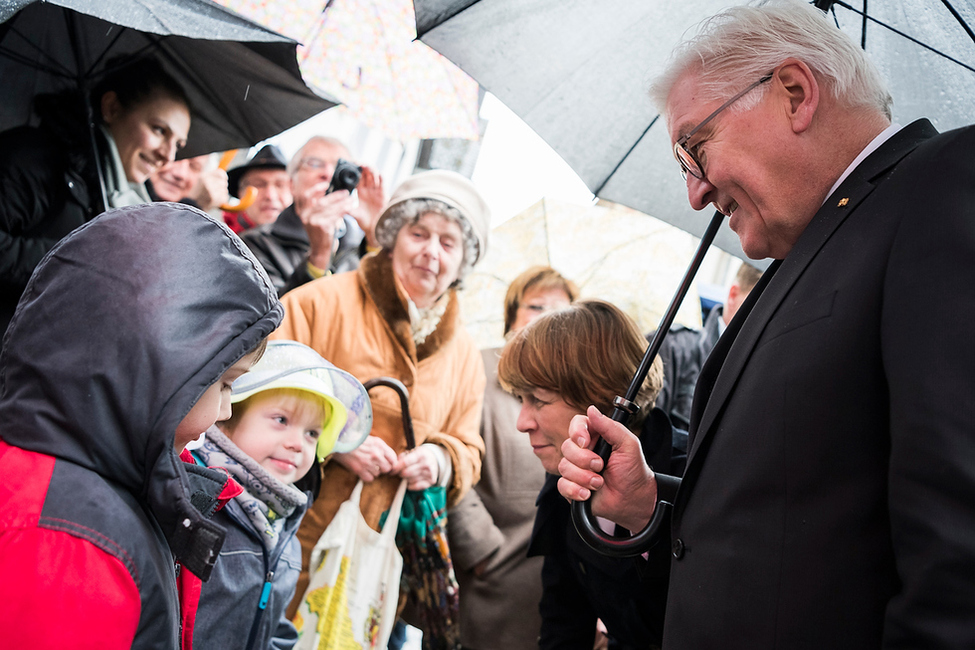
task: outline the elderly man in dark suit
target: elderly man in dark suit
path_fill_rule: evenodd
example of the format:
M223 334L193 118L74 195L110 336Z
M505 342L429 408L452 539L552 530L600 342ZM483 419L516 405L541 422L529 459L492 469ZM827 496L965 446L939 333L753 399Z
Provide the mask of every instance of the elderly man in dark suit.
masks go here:
M706 24L703 33L681 47L653 94L665 104L669 130L694 208L712 205L727 215L748 256L776 258L714 349L700 376L691 416L689 457L683 482L655 474L643 463L636 438L594 409L573 420L560 469L560 492L571 500L593 498L593 511L635 531L643 528L661 500L674 503L669 535L673 557L664 642L666 648L975 648L975 388L975 127L939 134L926 119L902 127L890 124L890 96L865 54L812 7L797 0L778 0L755 7L737 7ZM598 433L615 449L606 467L587 447Z

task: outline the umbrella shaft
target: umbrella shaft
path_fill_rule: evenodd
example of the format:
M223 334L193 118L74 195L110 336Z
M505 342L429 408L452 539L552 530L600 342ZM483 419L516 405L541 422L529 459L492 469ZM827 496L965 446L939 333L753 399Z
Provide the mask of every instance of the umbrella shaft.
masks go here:
M725 215L716 211L686 272L678 289L660 323L633 378L624 398L617 398L612 418L616 421L625 424L631 415L635 413L636 408L627 406L635 400L644 381L658 353L666 334L672 325L678 311L723 220ZM604 460L608 460L610 446L601 440L596 450ZM606 455L602 454L601 447L606 448Z
M604 533L593 514L591 501L571 503L571 517L578 534L589 546L598 552L611 557L627 557L641 554L653 546L670 514L672 505L665 501L659 501L651 520L645 528L631 537L618 537ZM692 261L640 364L627 392L626 398L617 397L615 401L616 406L612 418L616 421L625 424L636 408L633 402L651 366L683 300L724 217L721 213L716 211L704 235ZM601 438L593 449L607 464L611 453L611 446Z

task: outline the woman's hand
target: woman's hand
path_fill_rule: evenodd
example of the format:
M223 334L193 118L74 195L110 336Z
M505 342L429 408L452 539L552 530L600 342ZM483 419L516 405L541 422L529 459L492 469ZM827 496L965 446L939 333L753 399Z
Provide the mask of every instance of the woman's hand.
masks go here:
M433 452L421 445L417 448L403 453L397 460L391 472L407 480L407 489L412 490L422 490L435 485L439 477L439 464Z
M364 482L371 482L383 474L390 473L398 461L394 450L384 441L378 437L370 435L359 447L349 453L336 453L332 455L333 460L353 472Z

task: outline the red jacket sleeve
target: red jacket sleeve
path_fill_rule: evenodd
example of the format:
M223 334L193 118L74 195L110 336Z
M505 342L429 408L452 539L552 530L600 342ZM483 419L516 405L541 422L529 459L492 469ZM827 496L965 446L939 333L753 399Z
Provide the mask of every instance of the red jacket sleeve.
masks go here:
M5 646L38 650L61 648L112 650L130 649L138 626L141 604L139 591L132 577L122 563L89 542L63 532L39 528L14 528L0 535L0 575L4 576L8 597L0 611L0 628L3 632Z

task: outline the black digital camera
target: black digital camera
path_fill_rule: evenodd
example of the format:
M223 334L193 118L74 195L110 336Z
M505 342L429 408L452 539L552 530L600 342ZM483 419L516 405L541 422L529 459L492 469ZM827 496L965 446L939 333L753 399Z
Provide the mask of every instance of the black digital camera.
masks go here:
M362 168L344 159L338 159L328 188L325 194L340 190L347 190L351 193L356 187L361 178Z

